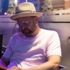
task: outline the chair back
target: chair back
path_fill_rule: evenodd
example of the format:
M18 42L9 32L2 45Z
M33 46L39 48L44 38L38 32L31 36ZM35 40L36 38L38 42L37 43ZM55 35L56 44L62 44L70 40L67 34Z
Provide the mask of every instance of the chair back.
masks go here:
M0 59L2 55L2 47L3 35L4 34L0 33Z

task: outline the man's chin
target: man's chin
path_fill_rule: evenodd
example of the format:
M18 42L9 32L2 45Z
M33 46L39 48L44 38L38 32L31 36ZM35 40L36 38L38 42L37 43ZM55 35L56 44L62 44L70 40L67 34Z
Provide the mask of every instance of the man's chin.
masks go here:
M31 37L32 35L23 34L27 37Z
M30 36L29 32L22 32L26 37Z
M29 30L24 30L23 33L29 33Z
M29 33L25 32L27 33L22 33L27 37L31 37L33 33Z

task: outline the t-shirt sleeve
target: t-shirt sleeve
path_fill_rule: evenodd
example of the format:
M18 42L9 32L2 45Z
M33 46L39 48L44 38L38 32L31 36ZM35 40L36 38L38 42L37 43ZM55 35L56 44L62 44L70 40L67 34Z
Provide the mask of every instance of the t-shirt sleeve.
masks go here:
M53 33L50 38L48 42L47 54L46 52L47 56L55 55L57 55L61 56L61 49L60 40L57 32L53 32Z
M9 42L5 51L3 55L3 57L8 58L10 59L12 55L12 48L11 47L12 37L9 41Z

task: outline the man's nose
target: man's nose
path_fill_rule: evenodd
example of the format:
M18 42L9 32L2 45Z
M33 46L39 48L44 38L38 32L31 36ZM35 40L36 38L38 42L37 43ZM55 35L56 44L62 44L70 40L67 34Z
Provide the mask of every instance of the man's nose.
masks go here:
M30 27L26 24L22 25L22 28L26 28Z
M24 25L28 25L28 23L24 23Z

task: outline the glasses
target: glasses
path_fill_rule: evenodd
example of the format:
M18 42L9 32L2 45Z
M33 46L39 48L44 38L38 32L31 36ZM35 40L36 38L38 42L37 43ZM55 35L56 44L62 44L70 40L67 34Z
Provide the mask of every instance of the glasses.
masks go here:
M19 27L24 28L25 26L29 26L31 22L29 21L24 21L26 22L21 22L23 23L19 24L18 23Z
M17 22L19 26L19 27L24 28L22 27L29 26L32 22L32 20L33 22L35 17L34 16L32 17L27 19L26 17L25 21L22 19L17 20Z

